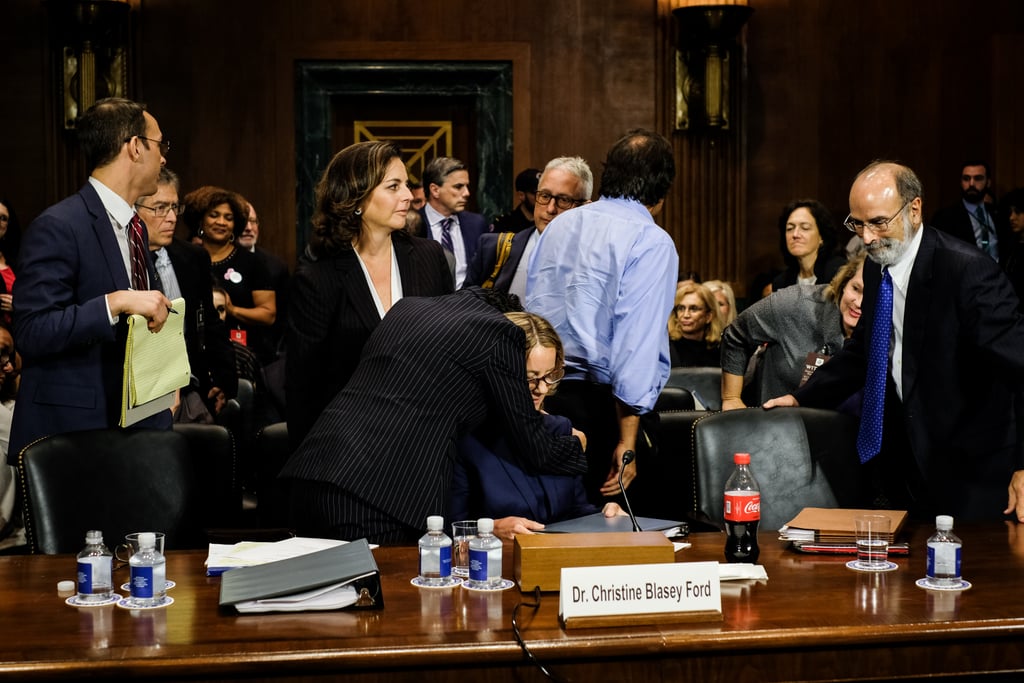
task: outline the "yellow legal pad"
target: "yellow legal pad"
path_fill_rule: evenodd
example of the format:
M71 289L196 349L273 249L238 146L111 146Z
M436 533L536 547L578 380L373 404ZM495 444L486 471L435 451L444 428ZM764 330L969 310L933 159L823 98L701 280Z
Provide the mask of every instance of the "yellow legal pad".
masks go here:
M128 318L128 335L125 352L121 414L118 425L125 427L173 406L176 390L189 384L191 373L184 340L185 303L183 298L172 300L172 310L160 331L156 333L149 332L146 317L135 314Z

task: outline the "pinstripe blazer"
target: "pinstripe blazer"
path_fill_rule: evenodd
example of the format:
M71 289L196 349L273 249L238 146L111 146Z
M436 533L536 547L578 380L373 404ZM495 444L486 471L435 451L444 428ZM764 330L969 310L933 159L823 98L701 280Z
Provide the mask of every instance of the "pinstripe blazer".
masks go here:
M491 416L526 469L560 474L582 474L587 466L578 440L571 436L554 437L545 428L540 414L534 408L525 378L525 338L523 332L480 296L481 290L473 288L447 296L428 298L404 298L393 307L366 343L361 362L347 385L330 403L282 471L281 476L330 483L413 528L421 527L427 514L441 514L447 509L457 440Z
M289 305L289 328L286 377L289 437L293 447L298 445L323 409L345 384L357 366L363 346L380 321L369 287L354 251L347 250L338 255L300 263L293 279ZM451 293L454 285L442 247L434 241L409 236L402 232L395 232L392 236L404 296L433 296Z

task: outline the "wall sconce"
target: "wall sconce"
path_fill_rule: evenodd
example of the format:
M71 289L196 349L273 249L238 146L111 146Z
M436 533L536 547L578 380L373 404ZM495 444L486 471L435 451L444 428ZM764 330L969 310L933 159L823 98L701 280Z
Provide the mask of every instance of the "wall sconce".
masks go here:
M744 0L732 0L732 4L698 4L702 0L682 0L685 5L671 10L679 25L676 59L676 130L710 129L727 131L731 125L729 108L731 55L738 49L734 39L753 11Z
M127 97L127 72L130 4L123 0L49 0L48 5L54 33L54 47L60 50L57 60L61 69L60 82L61 101L60 108L64 129L69 130L76 128L77 118L97 100L106 97Z

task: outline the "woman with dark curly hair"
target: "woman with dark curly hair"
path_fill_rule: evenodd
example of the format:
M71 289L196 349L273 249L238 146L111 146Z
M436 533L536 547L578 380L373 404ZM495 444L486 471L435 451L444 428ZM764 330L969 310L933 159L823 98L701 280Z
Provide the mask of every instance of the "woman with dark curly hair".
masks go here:
M440 243L407 234L404 229L412 195L399 147L395 143L372 141L353 144L334 155L317 186L308 258L300 262L292 282L287 345L287 402L290 440L297 446L334 395L344 386L355 369L364 343L391 307L403 297L445 295L455 290L452 276Z
M261 260L248 250L237 248L235 241L245 228L248 217L248 208L236 193L215 186L203 186L185 195L182 219L193 235L198 236L210 256L214 283L226 291L226 324L233 340L243 344L255 353L260 362L265 364L273 361L275 352L267 331L277 318L276 298L269 274Z
M772 292L796 284L827 284L845 262L844 258L836 254L837 236L835 223L830 213L823 204L813 199L794 200L784 207L778 221L779 243L786 269L772 281Z

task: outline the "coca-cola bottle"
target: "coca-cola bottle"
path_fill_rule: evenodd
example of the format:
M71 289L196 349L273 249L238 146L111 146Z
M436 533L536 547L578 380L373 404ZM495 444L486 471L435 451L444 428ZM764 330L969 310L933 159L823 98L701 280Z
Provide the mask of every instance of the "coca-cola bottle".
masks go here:
M750 457L749 453L736 453L734 457L735 469L726 482L724 494L724 517L727 535L725 547L725 557L728 562L755 563L759 556L757 533L760 516L760 496L759 487L749 467Z

